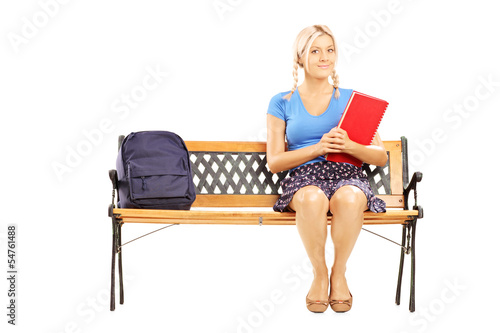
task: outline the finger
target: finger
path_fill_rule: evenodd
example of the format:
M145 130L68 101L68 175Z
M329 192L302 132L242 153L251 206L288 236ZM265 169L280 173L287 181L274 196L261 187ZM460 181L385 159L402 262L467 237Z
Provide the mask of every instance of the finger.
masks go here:
M332 133L336 131L337 127L333 127L329 132L330 133Z
M331 143L336 144L344 144L345 142L344 137L339 137L337 136L330 139L330 141Z
M344 129L336 127L336 131L342 133L342 134L346 134L347 133Z
M339 137L344 137L346 133L346 131L342 129L338 128L334 128L330 133L332 136Z
M340 149L340 150L344 149L345 145L345 141L343 140L337 139L330 142L326 145L326 148L333 149Z
M326 153L341 153L344 151L341 149L328 149L327 148Z
M328 141L337 140L342 140L344 137L341 133L337 132L330 132L326 134L325 134L323 138Z

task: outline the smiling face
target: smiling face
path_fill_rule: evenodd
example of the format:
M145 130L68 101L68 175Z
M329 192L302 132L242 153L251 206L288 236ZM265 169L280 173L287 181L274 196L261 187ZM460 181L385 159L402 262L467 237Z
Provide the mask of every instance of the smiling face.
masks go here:
M328 35L320 35L313 42L306 57L304 57L299 62L304 65L303 60L306 62L304 68L305 74L320 79L327 78L333 71L335 64L336 56L334 42L332 38Z
M338 49L336 45L335 39L330 29L324 25L314 25L305 28L299 32L292 47L293 57L293 74L294 82L293 87L289 93L282 98L289 100L298 87L299 68L303 68L305 73L305 78L308 80L312 79L321 81L326 79L328 83L328 77L331 77L335 91L334 96L337 100L340 96L339 83L339 78L335 68L338 57ZM325 84L324 81L319 83Z

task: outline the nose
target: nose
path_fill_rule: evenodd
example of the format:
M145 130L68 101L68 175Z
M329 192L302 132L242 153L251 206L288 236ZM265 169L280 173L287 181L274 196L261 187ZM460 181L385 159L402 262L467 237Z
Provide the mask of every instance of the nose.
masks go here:
M326 53L322 51L320 53L320 61L324 61L328 60L328 57Z

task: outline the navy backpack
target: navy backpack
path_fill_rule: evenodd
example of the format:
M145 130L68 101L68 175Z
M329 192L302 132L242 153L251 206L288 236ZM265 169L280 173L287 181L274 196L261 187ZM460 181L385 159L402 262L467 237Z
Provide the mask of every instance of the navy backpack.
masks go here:
M119 149L116 166L117 166L119 208L173 209L178 210L189 210L196 197L188 151L184 142L177 134L165 131L145 131L130 133L123 141Z

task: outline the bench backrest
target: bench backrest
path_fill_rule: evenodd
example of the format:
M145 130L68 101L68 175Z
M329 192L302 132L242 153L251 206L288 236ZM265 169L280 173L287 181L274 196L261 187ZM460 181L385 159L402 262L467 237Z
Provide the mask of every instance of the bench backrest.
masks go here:
M189 151L192 164L193 178L196 187L197 197L192 207L272 207L281 193L280 182L286 176L287 172L272 174L267 167L265 142L197 141L185 141L186 145ZM364 164L363 168L367 174L371 186L377 196L385 200L388 208L404 208L403 187L408 182L407 177L406 139L402 137L401 141L383 141L389 157L386 166L380 167Z

